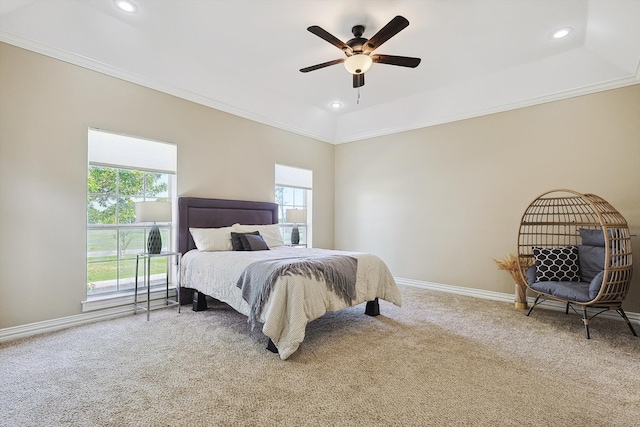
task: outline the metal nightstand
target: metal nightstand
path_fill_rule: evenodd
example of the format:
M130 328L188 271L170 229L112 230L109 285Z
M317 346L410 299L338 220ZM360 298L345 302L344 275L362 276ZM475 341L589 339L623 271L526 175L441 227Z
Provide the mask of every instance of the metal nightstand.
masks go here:
M150 295L150 282L151 262L153 258L163 257L169 259L173 256L176 256L177 272L177 281L178 285L176 291L176 301L169 300L169 277L171 273L170 269L167 270L166 279L166 293L165 298L166 305L170 305L177 304L180 312L179 297L180 269L181 265L181 258L182 254L179 252L162 252L159 254L151 254L145 253L136 255L135 289L134 296L134 314L136 314L139 309L146 310L147 314L147 321L149 320L150 312L150 304L151 300ZM147 303L145 307L138 304L138 288L139 262L142 259L146 267L146 271Z

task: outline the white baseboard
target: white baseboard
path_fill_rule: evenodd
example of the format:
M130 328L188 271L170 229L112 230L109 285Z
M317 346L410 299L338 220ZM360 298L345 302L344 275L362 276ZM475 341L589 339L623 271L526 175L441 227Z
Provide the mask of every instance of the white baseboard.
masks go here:
M102 310L111 308L115 308L128 305L132 307L134 303L134 291L128 292L121 292L115 295L99 296L91 298L81 302L82 306L82 313L98 310ZM151 289L151 299L153 305L153 301L165 297L166 289L163 287L159 286ZM138 294L138 303L142 304L146 303L147 297L146 291ZM176 292L176 288L169 288L169 299L175 299Z
M4 342L80 325L134 314L132 303L123 306L102 309L71 316L7 328L0 329L0 342ZM411 279L394 278L398 284L474 297L504 302L513 303L515 298L514 294L505 293L448 285ZM553 301L546 301L543 307L559 311L565 311L565 304ZM625 313L631 322L640 325L640 313ZM617 313L609 311L602 314L601 317L623 321ZM152 301L152 308L164 306L163 300ZM529 298L529 303L533 304L533 298Z
M411 279L399 278L394 278L398 284L439 291L480 298L504 302L515 303L515 294L490 291L442 284ZM557 301L547 301L539 307L560 311L565 311L566 305ZM615 320L623 321L622 317L614 311L607 311L598 316ZM624 311L631 322L640 326L640 313L628 312ZM535 298L529 297L528 301L530 307L533 303Z
M70 316L13 327L0 329L0 342L4 342L71 327L99 321L117 318L134 314L134 308L132 302L125 305L101 309ZM167 307L163 298L156 300L152 300L150 304L152 310L158 308ZM145 311L138 311L138 315L146 316ZM146 304L146 293L143 300Z

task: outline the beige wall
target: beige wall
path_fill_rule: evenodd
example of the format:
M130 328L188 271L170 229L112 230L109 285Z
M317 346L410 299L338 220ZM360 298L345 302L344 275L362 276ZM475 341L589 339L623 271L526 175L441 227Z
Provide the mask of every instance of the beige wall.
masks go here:
M179 195L272 201L275 162L314 170L314 246L332 248L347 249L373 252L382 257L397 277L503 292L513 292L512 280L491 261L515 251L517 227L522 212L533 198L548 190L562 187L598 194L616 206L628 220L633 234L640 235L640 85L448 124L357 142L334 146L231 115L21 49L0 42L0 329L77 314L85 297L86 269L86 201L87 127L177 143L178 147L178 189ZM640 312L640 273L637 266L627 311ZM637 252L640 247L640 238L632 238Z
M81 313L81 303L86 297L86 210L87 128L94 127L120 133L176 143L178 147L178 195L274 201L274 164L279 163L314 170L314 246L333 247L334 149L331 145L228 114L95 72L8 45L0 44L0 329Z
M335 249L360 250L376 253L385 260L396 277L502 292L513 292L513 282L506 272L498 270L492 259L516 252L518 225L523 211L534 198L548 190L563 188L596 194L606 199L622 213L629 223L636 252L640 250L640 84L629 87L452 123L336 146ZM636 263L631 292L624 309L640 313L640 266Z

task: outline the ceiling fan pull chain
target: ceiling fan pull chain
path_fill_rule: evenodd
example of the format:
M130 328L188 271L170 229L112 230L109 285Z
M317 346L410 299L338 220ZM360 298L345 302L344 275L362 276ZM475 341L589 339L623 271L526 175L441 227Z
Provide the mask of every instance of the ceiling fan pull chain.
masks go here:
M360 89L358 86L357 91L357 103L359 106L360 102Z

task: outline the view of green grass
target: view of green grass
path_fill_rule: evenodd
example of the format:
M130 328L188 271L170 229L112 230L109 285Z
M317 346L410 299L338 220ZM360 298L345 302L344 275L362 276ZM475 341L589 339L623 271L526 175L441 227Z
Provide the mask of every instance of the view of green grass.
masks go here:
M107 280L115 280L117 277L117 270L116 255L96 258L91 258L91 260L87 265L87 282L95 282ZM135 257L130 260L121 260L120 267L120 278L135 277ZM165 258L153 258L151 264L151 275L166 273L167 269L167 263ZM139 267L139 277L141 278L143 274L144 263L141 261Z
M115 251L117 246L116 237L116 230L112 230L108 229L104 230L96 229L90 229L88 232L88 252ZM143 229L139 228L135 228L126 231L129 243L127 247L128 250L138 250L142 251L145 245L145 234ZM161 229L161 234L163 242L167 242L169 230L165 229Z
M117 270L118 266L116 252L118 246L116 230L99 230L93 229L88 231L88 252L87 283L118 279ZM126 246L126 252L120 260L120 278L133 278L135 274L135 253L143 253L145 249L145 234L143 229L135 228L130 230L126 230L125 235L121 235L121 247ZM167 262L165 258L151 259L151 275L166 273ZM168 230L161 230L163 242L168 242ZM143 264L141 260L139 276L143 275Z

